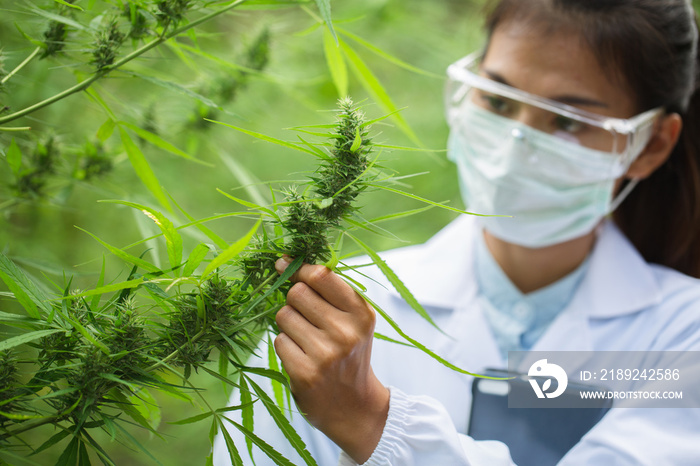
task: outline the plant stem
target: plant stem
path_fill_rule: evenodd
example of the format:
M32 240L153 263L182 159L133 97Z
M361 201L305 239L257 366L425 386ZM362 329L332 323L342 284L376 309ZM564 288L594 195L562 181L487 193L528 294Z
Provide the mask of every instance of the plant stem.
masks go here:
M31 130L31 127L0 127L0 131L13 132L27 131Z
M34 58L36 57L41 50L41 47L37 47L29 56L14 69L0 81L0 85L4 84L15 74L19 71Z
M181 351L178 349L171 353L163 359L145 369L145 372L150 372L156 369L160 366L165 364L177 355ZM205 329L202 329L196 334L194 336L190 341L194 344L200 338L206 334Z
M55 421L61 416L55 415L43 418L30 421L23 423L17 428L10 431L6 431L7 433L0 435L0 440L4 440L6 438L20 434L27 431Z
M144 45L116 62L79 83L43 101L4 117L0 117L0 125L17 119L31 113L78 92L85 90L94 82L153 48L170 39L215 17L228 11L245 2L247 0L239 0L217 11L215 11L177 29L166 36L157 39L149 43Z
M249 294L252 296L254 296L261 292L265 286L266 286L272 282L274 278L278 276L276 272L272 272L269 277L264 280L254 291Z

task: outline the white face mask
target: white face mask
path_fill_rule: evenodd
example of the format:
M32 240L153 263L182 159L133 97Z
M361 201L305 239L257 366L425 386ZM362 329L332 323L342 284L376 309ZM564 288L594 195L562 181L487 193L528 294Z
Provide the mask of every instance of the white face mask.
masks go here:
M614 201L612 197L615 180L626 172L629 165L645 146L650 136L638 140L632 149L635 153L628 164L623 164L619 155L591 149L532 128L516 121L496 115L467 101L451 121L451 130L448 143L448 157L457 164L462 196L468 211L488 215L509 215L513 217L478 217L484 228L496 237L511 243L533 248L538 248L564 242L587 234L609 213L613 211L636 184L636 180L631 180Z

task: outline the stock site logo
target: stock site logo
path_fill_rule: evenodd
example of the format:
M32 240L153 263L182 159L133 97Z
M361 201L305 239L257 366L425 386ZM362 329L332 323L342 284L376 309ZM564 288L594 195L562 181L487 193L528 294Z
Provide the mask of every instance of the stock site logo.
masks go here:
M529 381L538 398L555 398L561 395L565 390L568 384L568 377L565 371L559 365L547 362L547 359L542 359L535 362L528 371ZM551 387L552 377L557 381L556 389L552 392L547 392ZM540 387L538 380L544 377L548 377Z

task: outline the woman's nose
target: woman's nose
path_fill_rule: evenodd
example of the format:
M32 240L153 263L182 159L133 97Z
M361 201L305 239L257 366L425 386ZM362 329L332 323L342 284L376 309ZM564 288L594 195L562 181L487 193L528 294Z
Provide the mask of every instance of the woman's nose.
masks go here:
M515 114L511 116L513 120L532 128L545 132L550 132L552 129L547 127L546 119L544 113L544 111L527 106L521 106Z

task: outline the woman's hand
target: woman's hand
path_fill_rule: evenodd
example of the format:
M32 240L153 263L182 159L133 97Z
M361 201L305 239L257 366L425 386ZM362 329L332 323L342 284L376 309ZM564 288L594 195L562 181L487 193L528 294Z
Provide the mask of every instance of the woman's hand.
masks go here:
M292 277L294 283L287 296L287 304L277 314L276 320L281 332L275 339L275 348L291 381L291 390L300 408L310 423L323 432L358 463L363 463L370 457L381 437L389 409L389 392L374 375L370 362L376 311L337 275L324 266L304 264ZM277 272L282 273L290 263L287 257L276 262Z

